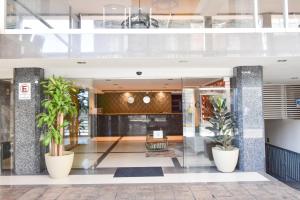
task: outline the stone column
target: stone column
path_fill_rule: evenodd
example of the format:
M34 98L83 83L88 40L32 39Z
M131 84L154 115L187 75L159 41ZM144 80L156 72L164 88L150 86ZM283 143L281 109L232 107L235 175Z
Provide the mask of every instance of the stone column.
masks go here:
M204 27L207 28L212 28L212 22L213 24L212 20L212 17L210 16L204 16Z
M242 66L238 67L235 67L233 71L232 85L233 91L233 110L236 115L236 119L238 136L236 141L235 141L240 150L239 163L239 169L243 171L265 171L265 140L264 129L263 106L263 97L262 93L263 85L263 71L262 66Z
M44 77L44 70L40 68L15 68L14 71L15 99L15 173L19 175L34 174L40 173L43 168L44 163L43 154L40 141L41 130L37 126L37 122L36 117L39 112L40 114L41 108L42 93L41 91L40 82ZM25 91L29 89L30 93ZM24 92L19 92L22 90Z

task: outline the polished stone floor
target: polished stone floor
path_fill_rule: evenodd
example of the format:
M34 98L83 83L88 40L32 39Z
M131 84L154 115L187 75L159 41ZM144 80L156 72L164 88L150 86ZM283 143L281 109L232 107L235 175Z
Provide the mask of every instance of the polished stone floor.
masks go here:
M164 184L131 184L109 185L82 185L38 186L0 186L0 200L12 200L16 199L21 200L36 200L34 199L49 200L55 199L62 200L92 200L96 199L103 200L191 200L214 199L220 199L225 200L229 199L238 200L236 199L245 200L280 200L284 199L291 200L300 200L300 192L293 189L278 181L271 181L267 182L218 183Z
M69 150L73 151L75 154L73 165L73 170L78 170L111 169L115 169L118 167L163 167L168 168L183 167L183 143L182 136L168 136L169 145L168 148L170 151L174 152L175 157L165 156L153 156L147 157L146 154L147 150L145 146L146 138L145 136L125 136L121 137L96 137L92 139L87 137L79 138L78 143L72 146Z

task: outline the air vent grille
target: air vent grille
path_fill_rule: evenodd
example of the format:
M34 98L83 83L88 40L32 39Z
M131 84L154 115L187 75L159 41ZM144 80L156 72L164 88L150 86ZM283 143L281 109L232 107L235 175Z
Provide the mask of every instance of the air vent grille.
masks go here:
M300 119L300 108L297 108L296 103L296 99L300 99L300 85L265 85L263 90L264 102L264 118L267 119Z

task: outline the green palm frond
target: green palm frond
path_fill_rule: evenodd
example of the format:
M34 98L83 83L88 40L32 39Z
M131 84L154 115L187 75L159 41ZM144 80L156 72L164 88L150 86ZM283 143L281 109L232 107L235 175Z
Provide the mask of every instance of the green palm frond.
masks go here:
M60 128L64 128L69 125L69 121L65 117L62 125L57 125L57 117L61 112L64 116L68 115L73 116L77 116L77 111L76 107L71 98L72 92L76 90L72 83L66 80L61 77L56 77L54 76L40 83L43 89L44 93L46 97L42 102L42 107L44 108L44 112L43 112L37 116L38 123L38 127L44 127L46 131L43 134L41 138L43 145L48 146L53 139L56 144L62 144L63 137L60 133Z

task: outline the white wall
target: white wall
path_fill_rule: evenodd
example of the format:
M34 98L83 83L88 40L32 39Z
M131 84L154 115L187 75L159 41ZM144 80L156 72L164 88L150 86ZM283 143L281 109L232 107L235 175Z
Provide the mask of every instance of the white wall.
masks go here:
M265 120L265 128L266 138L269 138L269 143L276 146L292 151L299 153L300 153L300 120L287 119L283 120L279 119L277 120Z

